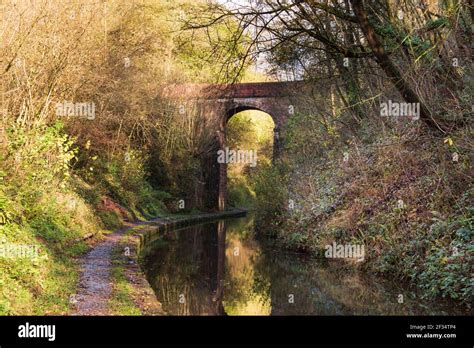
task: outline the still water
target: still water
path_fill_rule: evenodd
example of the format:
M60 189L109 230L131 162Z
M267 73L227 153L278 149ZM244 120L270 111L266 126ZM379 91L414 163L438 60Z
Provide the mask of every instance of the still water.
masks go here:
M285 252L262 244L255 240L253 218L249 216L244 218L228 219L159 234L148 241L142 254L143 258L142 266L162 308L168 315L394 315L463 314L452 306L437 302L424 302L411 290L401 287L397 283L353 272L344 271L304 255Z

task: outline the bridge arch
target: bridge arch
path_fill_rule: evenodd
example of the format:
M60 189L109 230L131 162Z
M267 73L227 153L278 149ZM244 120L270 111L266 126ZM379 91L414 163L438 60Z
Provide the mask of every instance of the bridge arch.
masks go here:
M237 101L233 100L224 110L218 142L219 144L218 149L221 150L227 146L227 125L231 118L243 111L256 110L264 113L273 120L273 137L272 147L273 149L272 160L273 164L279 158L281 145L280 138L280 130L281 118L278 118L278 110L275 106L275 102L272 106L271 104L263 105L260 100L253 100ZM227 198L228 165L225 163L220 163L219 168L218 185L218 210L225 210L227 206L228 196Z
M313 94L312 86L303 81L290 81L284 82L240 83L227 85L209 84L194 84L176 85L165 88L163 96L180 99L195 99L199 100L204 111L219 119L213 154L207 160L206 168L208 172L206 179L207 201L215 203L214 208L225 211L227 195L227 166L217 162L217 151L225 149L225 131L228 120L238 112L248 110L258 110L269 114L275 124L274 131L273 156L274 162L280 155L287 121L295 111L303 107L305 103L302 98Z
M225 129L230 119L235 115L241 112L251 110L260 111L268 115L273 121L274 126L273 133L273 155L272 160L275 161L278 157L280 153L280 149L281 145L280 138L281 120L274 114L279 111L273 106L263 106L257 101L247 101L245 102L235 103L226 109L225 114L224 122L221 126L221 130L225 133Z

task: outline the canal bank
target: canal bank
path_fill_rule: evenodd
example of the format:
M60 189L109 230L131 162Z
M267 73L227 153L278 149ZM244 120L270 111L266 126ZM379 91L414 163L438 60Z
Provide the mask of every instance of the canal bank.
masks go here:
M156 299L155 295L138 263L138 258L143 247L147 241L162 232L219 219L242 216L247 212L243 210L233 210L224 212L212 213L202 213L190 215L179 215L164 217L159 217L152 220L125 224L125 226L106 236L85 255L79 261L81 268L80 278L77 293L70 297L74 307L72 315L159 315L164 314L159 303Z

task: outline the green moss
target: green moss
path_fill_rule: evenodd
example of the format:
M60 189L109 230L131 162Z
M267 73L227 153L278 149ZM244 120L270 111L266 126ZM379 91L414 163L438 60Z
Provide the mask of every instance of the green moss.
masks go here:
M112 260L113 266L111 272L111 278L113 285L112 294L108 304L110 312L114 315L118 315L137 316L142 314L141 310L135 303L133 299L133 288L128 281L125 274L125 266L129 258L123 254L125 245L123 242L112 251Z

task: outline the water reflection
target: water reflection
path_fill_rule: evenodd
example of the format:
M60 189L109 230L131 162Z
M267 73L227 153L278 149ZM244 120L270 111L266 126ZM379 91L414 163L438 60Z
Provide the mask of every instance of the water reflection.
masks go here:
M425 303L416 298L416 294L391 282L374 279L351 272L343 272L301 255L274 251L260 245L253 237L253 218L249 217L222 221L174 231L167 231L148 242L143 254L143 265L149 281L165 311L172 315L365 315L463 314L459 310L437 303ZM400 293L404 298L403 303L399 303Z

